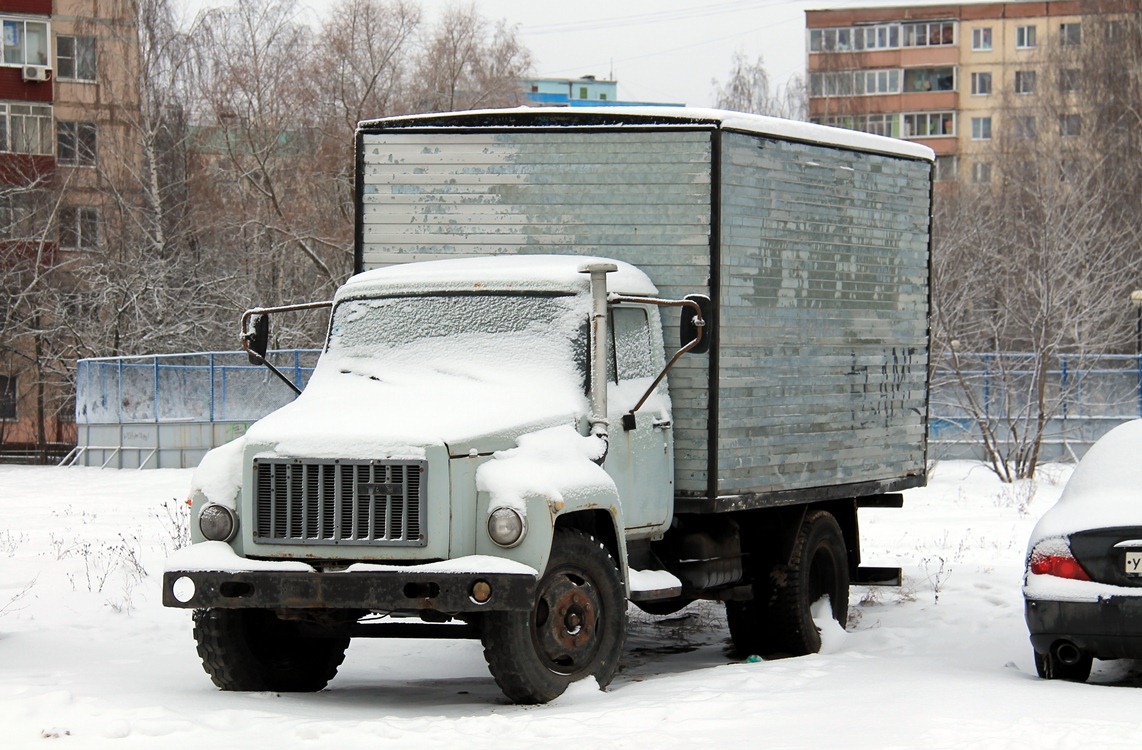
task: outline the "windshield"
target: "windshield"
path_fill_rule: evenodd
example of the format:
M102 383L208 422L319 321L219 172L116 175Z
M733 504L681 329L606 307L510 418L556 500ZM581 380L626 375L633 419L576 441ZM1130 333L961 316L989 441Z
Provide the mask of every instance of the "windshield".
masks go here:
M483 364L499 367L556 368L574 375L578 382L586 382L588 333L585 303L575 295L440 294L348 300L338 304L333 313L327 350L330 354L374 360L383 368L428 367L465 367Z

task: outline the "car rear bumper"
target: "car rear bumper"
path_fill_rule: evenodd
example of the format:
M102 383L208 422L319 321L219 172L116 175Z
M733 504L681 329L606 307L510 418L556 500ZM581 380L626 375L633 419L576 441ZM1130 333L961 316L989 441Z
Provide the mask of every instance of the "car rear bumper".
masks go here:
M1096 658L1105 659L1127 658L1136 659L1142 658L1142 597L1125 597L1115 596L1093 602L1078 602L1032 599L1025 601L1025 616L1034 650L1045 655L1054 643L1067 640L1084 652Z

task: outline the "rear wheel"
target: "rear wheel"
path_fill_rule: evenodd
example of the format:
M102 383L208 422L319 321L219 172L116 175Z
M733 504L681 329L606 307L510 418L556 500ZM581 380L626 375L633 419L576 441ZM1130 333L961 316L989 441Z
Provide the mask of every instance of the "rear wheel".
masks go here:
M1073 654L1063 653L1068 658L1065 662L1059 655L1059 644L1055 644L1047 654L1034 653L1036 670L1039 676L1044 679L1057 679L1076 682L1085 682L1088 678L1092 669L1093 660L1090 655L1080 652L1072 646L1064 645L1063 648L1069 648L1073 650Z
M313 637L301 634L298 623L278 618L272 611L256 609L201 609L194 612L194 635L204 668L216 686L224 690L243 691L313 692L323 689L335 675L349 644L348 637Z
M822 644L820 632L814 621L812 612L814 605L824 597L828 597L832 617L843 629L847 622L849 595L849 573L847 552L842 532L834 517L826 511L814 511L804 519L798 531L789 563L775 568L773 576L774 587L773 608L775 640L782 651L791 655L801 655L818 652Z
M548 566L538 585L534 605L530 611L490 612L481 621L481 637L489 669L503 692L512 702L527 704L547 702L562 694L570 683L591 676L604 688L609 683L617 670L625 639L626 621L626 598L617 564L605 547L591 535L575 529L557 529Z

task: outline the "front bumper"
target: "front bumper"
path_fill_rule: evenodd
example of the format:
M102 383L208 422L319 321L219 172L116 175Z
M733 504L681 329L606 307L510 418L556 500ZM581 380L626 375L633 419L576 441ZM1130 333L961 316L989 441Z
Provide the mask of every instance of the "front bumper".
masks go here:
M299 561L266 561L241 559L220 542L207 542L176 553L168 562L163 579L163 606L182 608L351 609L385 612L416 612L433 611L446 614L508 610L528 610L533 605L538 573L528 566L495 557L475 556L419 565L354 564L345 570L325 573ZM208 559L214 564L201 564Z
M1085 653L1100 659L1114 659L1119 658L1142 659L1142 597L1114 596L1091 602L1085 602L1027 599L1025 603L1025 616L1034 650L1045 655L1053 643L1062 640L1069 641Z

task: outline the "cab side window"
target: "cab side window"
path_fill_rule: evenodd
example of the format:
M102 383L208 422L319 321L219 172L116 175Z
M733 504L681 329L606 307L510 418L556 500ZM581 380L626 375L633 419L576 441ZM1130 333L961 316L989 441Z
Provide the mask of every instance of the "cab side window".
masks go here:
M611 382L648 377L652 378L657 374L650 345L650 334L646 310L641 308L616 306L611 309L611 345L608 351L608 364L609 378Z

